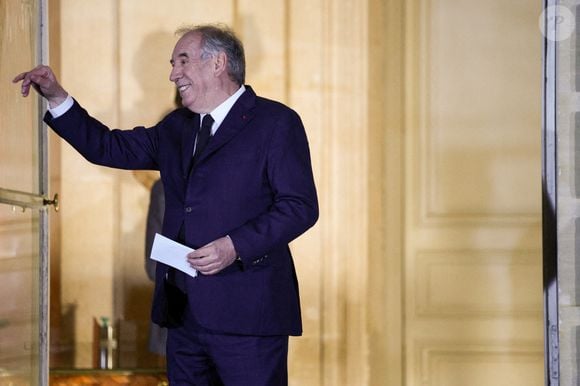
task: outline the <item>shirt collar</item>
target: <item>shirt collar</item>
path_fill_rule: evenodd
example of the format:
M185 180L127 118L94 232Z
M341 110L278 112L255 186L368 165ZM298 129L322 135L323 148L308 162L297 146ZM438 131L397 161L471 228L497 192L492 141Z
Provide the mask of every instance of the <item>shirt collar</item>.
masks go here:
M212 111L210 113L214 121L211 131L211 135L214 135L217 130L235 103L239 98L245 91L246 89L243 84L239 89L227 99L218 106ZM200 123L203 118L206 114L200 114Z

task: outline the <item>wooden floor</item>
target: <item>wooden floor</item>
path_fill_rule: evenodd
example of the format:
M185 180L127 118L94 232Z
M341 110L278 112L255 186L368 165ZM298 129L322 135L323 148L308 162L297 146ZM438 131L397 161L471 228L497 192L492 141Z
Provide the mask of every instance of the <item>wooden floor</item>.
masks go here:
M107 371L83 372L78 371L64 372L51 372L50 377L50 386L62 386L90 385L109 386L127 385L138 386L167 386L168 382L164 372L156 372L122 371L111 370Z

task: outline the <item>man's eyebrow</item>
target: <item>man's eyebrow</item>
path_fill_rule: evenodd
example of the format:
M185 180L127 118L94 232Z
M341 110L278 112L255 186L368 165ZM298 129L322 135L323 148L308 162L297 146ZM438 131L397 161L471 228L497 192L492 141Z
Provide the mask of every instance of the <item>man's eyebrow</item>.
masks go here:
M178 58L187 58L185 59L189 58L189 56L186 52L184 52L177 55ZM174 63L174 59L170 59L170 63L172 64Z

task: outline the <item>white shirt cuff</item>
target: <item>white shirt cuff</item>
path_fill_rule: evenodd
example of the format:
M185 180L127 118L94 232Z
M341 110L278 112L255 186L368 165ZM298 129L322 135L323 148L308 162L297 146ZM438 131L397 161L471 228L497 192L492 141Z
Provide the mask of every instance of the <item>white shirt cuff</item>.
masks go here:
M53 118L57 118L64 114L73 106L74 102L73 98L69 95L67 95L67 97L64 102L54 108L48 108L48 110L52 116Z

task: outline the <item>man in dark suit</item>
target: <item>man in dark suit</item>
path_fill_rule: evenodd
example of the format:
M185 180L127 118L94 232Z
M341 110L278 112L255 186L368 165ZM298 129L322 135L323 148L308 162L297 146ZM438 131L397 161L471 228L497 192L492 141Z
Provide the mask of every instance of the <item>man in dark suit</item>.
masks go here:
M160 171L164 187L166 204L162 234L196 249L184 258L200 273L197 277L191 277L162 264L157 265L155 292L151 317L156 324L169 327L167 344L168 374L171 385L287 385L287 362L288 336L302 334L298 287L294 265L288 244L314 224L318 217L318 206L307 140L302 122L295 112L282 104L257 96L250 86L245 85L245 63L243 46L230 29L221 26L205 25L180 31L181 36L172 53L170 79L179 90L184 108L175 110L153 127L128 130L111 130L93 118L60 86L50 68L41 66L17 76L13 82L20 82L25 97L32 86L48 100L50 106L44 120L62 137L93 163L122 169L154 169Z

